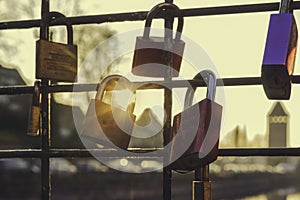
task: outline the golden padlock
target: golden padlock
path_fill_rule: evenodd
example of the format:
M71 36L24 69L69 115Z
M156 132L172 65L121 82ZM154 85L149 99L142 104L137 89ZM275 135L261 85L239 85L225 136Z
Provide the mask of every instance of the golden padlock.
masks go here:
M67 20L63 14L56 12L51 12L45 16L42 20L42 26L48 26L50 22L54 19L60 18L64 18L67 29L68 35L68 44L64 44L45 40L41 39L36 42L36 79L47 79L55 81L72 82L76 81L77 73L77 46L73 44L73 31L72 26Z
M107 93L109 89L114 89L117 85L121 86L116 89L130 89L130 84L129 80L122 76L118 75L111 75L102 80L99 86L99 89L95 98L91 100L88 109L83 125L83 130L81 135L85 138L96 143L101 146L106 147L114 147L114 145L122 149L127 149L129 144L134 123L136 117L133 113L135 105L135 101L128 103L126 110L116 107L110 104L103 101L105 93Z
M132 69L132 73L136 75L152 77L165 77L167 73L165 69L169 66L168 64L167 53L171 53L171 69L172 67L171 75L174 77L178 76L179 74L185 43L180 39L183 27L183 17L181 16L178 17L178 24L175 39L171 39L171 45L169 50L165 50L165 37L149 37L151 24L154 17L166 10L171 10L177 12L180 10L176 5L169 3L161 3L156 6L150 10L147 16L145 24L144 32L142 37L137 37L136 42L133 60Z

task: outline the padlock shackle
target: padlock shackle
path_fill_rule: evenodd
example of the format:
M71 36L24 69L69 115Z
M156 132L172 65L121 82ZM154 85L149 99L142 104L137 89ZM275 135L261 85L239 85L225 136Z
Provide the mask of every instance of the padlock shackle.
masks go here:
M180 11L179 7L174 4L170 3L160 3L152 8L148 13L146 18L144 31L143 36L144 39L149 39L150 32L150 28L152 23L153 18L158 14L164 10L174 10L175 14L177 14L179 10ZM177 30L175 38L176 41L179 41L181 37L181 35L183 28L184 21L182 15L178 16L178 21Z
M204 70L200 72L192 79L195 80L202 80L206 83L207 87L207 89L206 98L212 100L210 101L214 101L215 100L216 86L216 77L214 73L210 70ZM184 107L187 108L187 107L192 105L193 100L195 91L196 90L196 86L194 87L189 87L186 93Z
M73 30L72 25L69 20L67 20L66 16L63 14L58 12L52 11L54 12L50 12L44 15L41 21L41 27L45 28L49 27L50 23L54 20L59 19L57 18L62 18L65 20L63 20L67 29L68 44L72 44L73 46Z
M32 105L35 106L39 106L40 104L40 99L41 93L40 86L41 88L41 83L38 79L36 82L35 80L34 86L32 100Z
M108 84L110 84L113 80L114 82L121 81L119 80L125 81L126 84L128 84L131 82L128 79L121 75L110 75L106 77L105 77L100 83L98 87L98 91L96 95L95 99L99 99L102 100L104 96L104 94L107 88ZM127 88L130 89L130 87Z
M293 4L293 0L281 0L279 8L279 12L282 13L293 13L293 9L291 7L292 2Z

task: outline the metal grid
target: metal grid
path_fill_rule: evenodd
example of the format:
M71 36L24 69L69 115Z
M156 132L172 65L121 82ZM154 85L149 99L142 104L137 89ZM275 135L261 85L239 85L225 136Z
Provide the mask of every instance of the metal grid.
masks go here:
M41 177L41 199L51 199L51 179L49 169L50 158L67 157L78 158L91 157L91 152L100 156L117 156L113 150L104 150L68 149L51 149L50 110L51 103L49 94L60 92L84 92L94 90L96 84L79 84L57 85L53 85L47 80L42 80L41 92L42 94L42 123L41 148L33 150L32 149L24 150L0 150L0 158L37 158L41 159L42 166ZM181 9L180 14L185 17L192 17L214 15L249 13L275 11L279 11L279 3L264 3L260 4L250 4L246 5L226 6L202 8ZM147 12L141 11L142 12L119 13L102 15L80 16L68 18L72 25L89 24L97 24L110 22L136 21L145 19ZM243 148L241 149L233 148L231 149L219 149L219 156L300 156L300 148ZM218 85L233 86L262 85L260 77L239 77L237 78L229 78L218 80ZM0 30L13 29L22 29L40 27L41 20L25 20L5 22L0 22ZM8 95L33 94L33 86L10 86L8 87L0 87L0 95ZM42 0L42 16L49 11L49 0ZM202 81L189 80L192 86L200 87L205 86ZM295 85L300 83L300 75L290 77L292 81ZM172 81L172 87L182 87L184 83L183 81ZM48 29L41 29L41 36L47 40ZM300 9L300 2L294 2L291 9ZM57 19L52 25L63 25L63 20ZM144 89L153 88L153 84L143 85ZM170 199L168 192L164 195L164 199ZM172 0L167 0L164 2L172 2ZM76 91L73 91L75 85Z

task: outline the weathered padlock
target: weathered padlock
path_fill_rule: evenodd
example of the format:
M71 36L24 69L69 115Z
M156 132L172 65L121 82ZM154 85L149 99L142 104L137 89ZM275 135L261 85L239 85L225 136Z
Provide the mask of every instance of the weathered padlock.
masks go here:
M291 88L291 82L290 77L293 73L294 69L296 52L298 35L297 31L297 27L294 16L290 11L290 0L282 0L280 8L280 14L271 14L269 25L267 37L264 54L261 74L263 87L268 99L281 99L285 100L290 98Z
M123 89L130 89L130 84L129 80L122 76L118 75L111 75L102 80L99 86L99 89L95 98L90 102L86 116L83 125L83 129L82 136L104 147L114 147L113 145L126 150L128 147L130 140L131 134L136 116L133 114L135 103L135 99L129 103L126 110L124 110L118 107L112 107L114 106L104 101L104 96L108 91L106 90L113 90L116 86L118 90Z
M40 98L41 94L40 89L41 84L40 81L35 81L34 85L34 89L32 99L32 105L30 109L29 114L28 123L27 134L31 136L37 136L39 135L40 121Z
M174 40L172 37L170 48L167 52L165 49L165 44L164 37L149 37L151 24L154 17L161 13L165 10L172 10L178 13L179 9L176 5L168 3L161 3L151 9L148 14L146 20L145 25L144 32L142 37L137 37L136 42L133 60L132 69L132 73L136 75L152 77L162 77L166 76L168 65L167 53L171 53L171 75L174 77L179 75L180 68L184 49L185 43L181 39L181 35L183 27L183 17L181 16L178 17L178 25L176 35Z
M41 79L47 79L55 81L74 82L77 76L77 46L73 44L73 31L72 26L66 19L65 23L67 28L68 38L68 44L57 43L41 39L36 42L36 78ZM49 26L49 24L53 19L62 18L66 18L63 14L56 12L49 12L49 14L45 16L42 20L42 26Z
M189 88L186 94L185 103L185 107L189 107L182 112L173 117L173 122L170 160L171 162L175 160L170 166L173 170L193 170L204 166L216 160L218 153L218 147L222 113L222 106L214 102L216 86L216 79L214 73L208 70L204 70L196 75L193 79L204 79L207 85L208 90L205 99L191 106L193 99L195 88ZM199 114L199 122L196 133L190 142L187 142L192 133L189 132L189 127L196 123L194 120L195 118L194 111L198 110ZM183 149L188 149L176 160L178 149ZM188 148L183 145L190 144ZM181 119L183 115L185 119Z

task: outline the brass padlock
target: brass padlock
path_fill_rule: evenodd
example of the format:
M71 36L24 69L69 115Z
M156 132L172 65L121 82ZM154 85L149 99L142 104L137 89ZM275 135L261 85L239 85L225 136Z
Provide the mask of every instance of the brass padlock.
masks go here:
M290 98L291 90L292 85L290 77L293 73L294 69L296 53L298 36L297 27L294 16L289 7L291 0L281 0L280 13L271 15L269 25L262 66L261 74L263 87L267 97L270 99L288 100Z
M104 97L108 90L113 90L118 84L118 89L131 89L129 80L122 76L118 75L111 75L102 80L99 86L99 89L95 98L91 100L88 109L84 122L82 136L96 143L104 148L113 147L114 144L120 148L127 150L131 136L131 134L136 116L133 114L135 103L135 99L133 99L127 106L126 110L116 107L104 101ZM111 99L109 100L111 104Z
M187 107L184 111L174 116L173 121L170 161L175 161L169 166L175 170L193 170L204 166L216 160L218 153L218 147L220 130L222 113L222 106L214 102L216 85L216 79L214 73L208 70L204 70L195 76L194 79L204 79L207 85L208 90L205 99L191 106L193 99L195 88L189 88L186 94L185 103L185 107ZM199 122L196 133L186 151L176 160L176 156L178 157L176 151L187 147L182 146L189 143L187 141L192 133L188 130L192 123L196 123L194 120L195 117L194 113L199 109ZM185 119L180 118L184 115Z
M34 85L34 89L32 99L32 105L30 109L29 114L28 123L27 134L31 136L37 136L41 133L39 133L40 125L40 98L41 94L40 89L41 84L40 81L35 81Z
M179 9L176 5L168 3L161 3L156 6L150 10L147 16L145 24L144 32L142 37L137 37L136 42L133 60L132 69L132 73L136 75L152 77L165 77L167 72L166 71L168 64L168 59L166 59L168 51L172 55L171 64L171 75L174 77L178 76L179 74L185 43L181 39L181 35L183 27L183 17L181 16L178 17L178 23L177 32L175 38L171 40L171 44L170 48L167 52L164 47L165 44L164 37L149 37L151 24L154 17L166 10L171 10L178 14Z
M77 46L73 44L73 31L72 26L66 19L65 21L66 26L68 34L68 44L64 44L45 40L41 39L36 42L36 79L47 79L55 81L72 82L76 81L77 73ZM50 22L54 19L61 18L65 18L63 14L56 12L49 12L42 20L42 26L48 26Z

